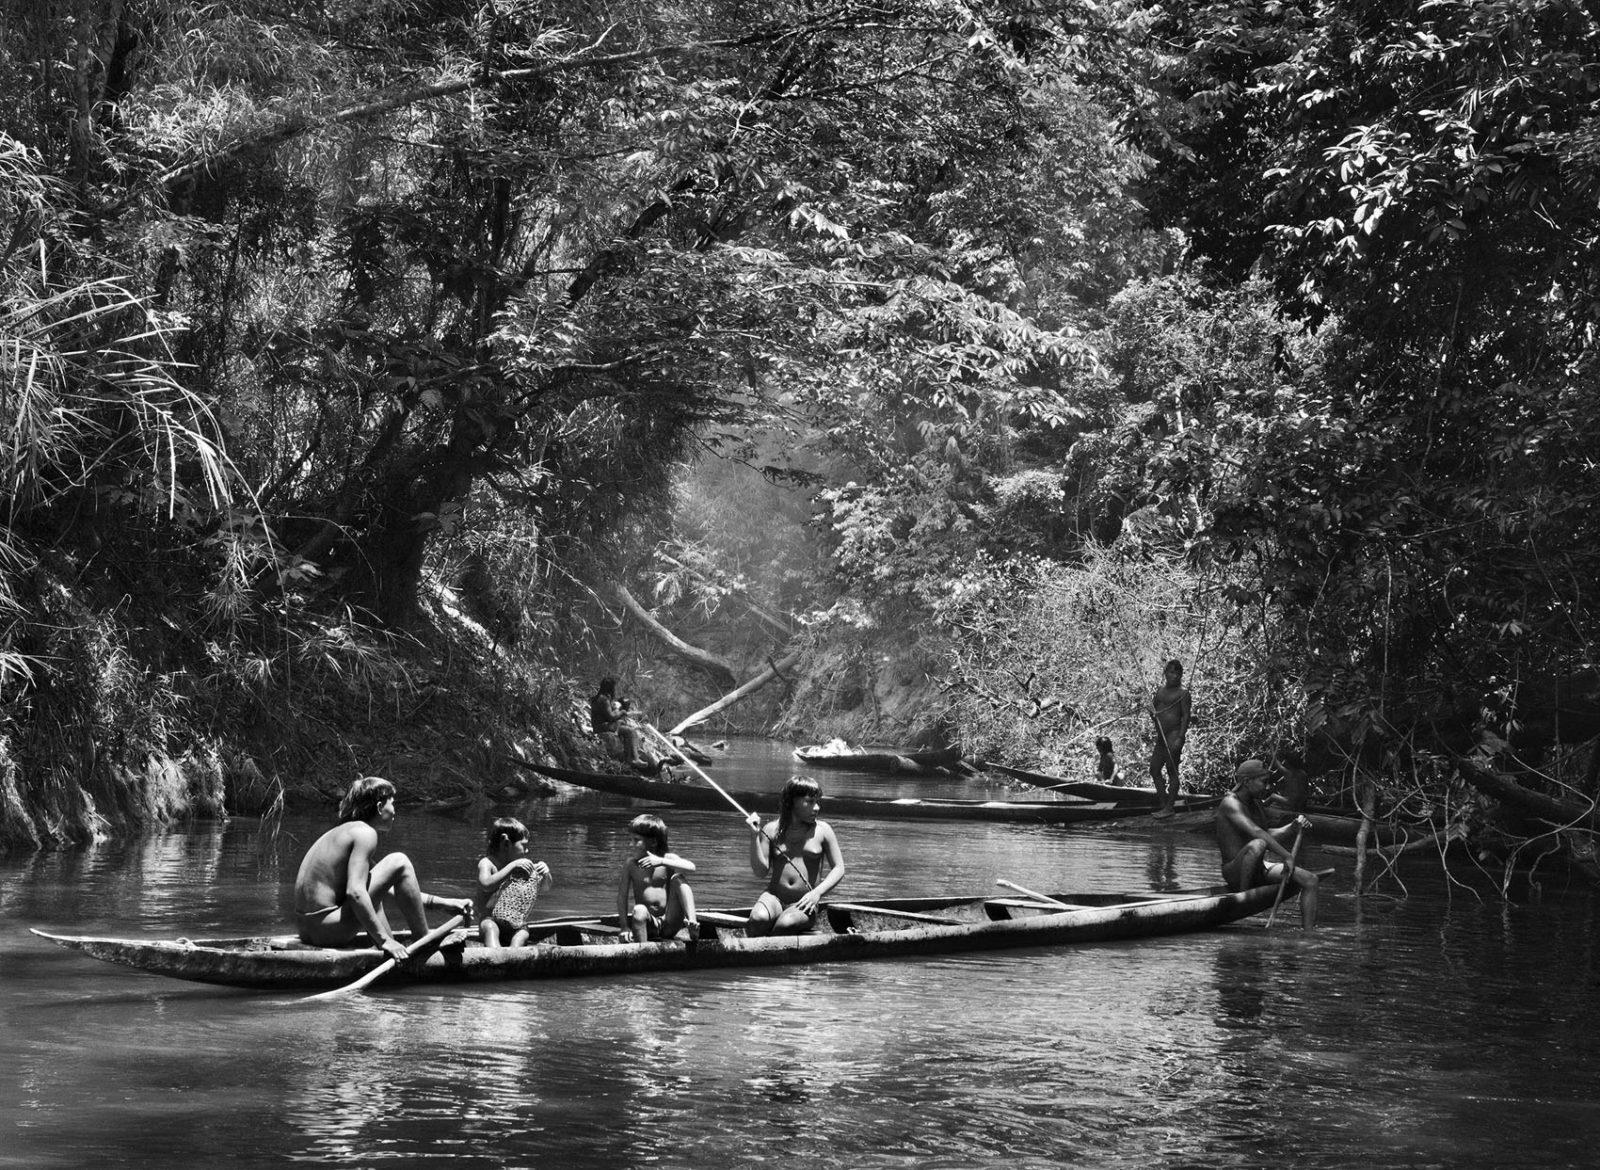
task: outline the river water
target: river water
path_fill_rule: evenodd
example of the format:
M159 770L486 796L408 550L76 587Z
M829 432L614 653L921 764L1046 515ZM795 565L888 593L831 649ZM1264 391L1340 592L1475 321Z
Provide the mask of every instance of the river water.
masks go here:
M1551 881L1505 902L1481 876L1447 883L1435 862L1411 860L1378 898L1352 898L1348 858L1332 858L1320 930L1302 935L1294 908L1269 931L1261 918L1211 933L1128 943L857 964L463 987L387 989L327 1006L163 980L52 947L26 928L147 936L280 933L300 852L327 822L291 817L275 834L245 817L83 851L0 858L0 1166L435 1165L457 1167L1009 1166L1584 1167L1600 1164L1600 996L1595 895ZM1110 891L1210 884L1217 877L1214 844L1185 825L1142 822L1082 828L835 820L852 895L993 892L1000 877L1037 889ZM540 903L550 913L609 911L633 804L586 792L518 805L559 884ZM747 905L758 885L745 864L746 836L735 813L665 811L674 848L695 860L701 905ZM434 891L468 893L487 808L445 818L404 811L385 844L411 853ZM725 786L775 790L791 769L786 747L745 739L715 772ZM976 781L916 782L827 774L825 792L1006 796Z

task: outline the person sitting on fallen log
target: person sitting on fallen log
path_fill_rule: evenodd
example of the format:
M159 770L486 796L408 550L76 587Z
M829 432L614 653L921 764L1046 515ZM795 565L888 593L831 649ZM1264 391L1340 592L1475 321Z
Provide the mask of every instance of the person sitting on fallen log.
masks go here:
M316 840L304 856L296 878L294 903L296 931L301 941L317 946L336 947L350 944L362 930L390 958L403 962L410 953L392 934L380 899L390 894L416 939L429 931L426 907L440 905L470 918L473 906L470 899L441 898L421 891L414 866L405 854L396 852L375 860L379 835L391 828L395 815L395 785L382 777L366 776L353 782L340 804L339 823Z
M650 762L642 757L639 750L639 731L625 703L617 697L615 679L607 677L602 679L595 694L590 698L590 719L592 729L613 757L631 765L646 765Z
M1277 830L1264 828L1267 818L1263 800L1273 775L1260 759L1246 759L1236 768L1236 785L1217 807L1215 824L1224 880L1230 890L1239 891L1283 880L1286 871L1300 893L1302 925L1308 930L1316 926L1318 878L1314 872L1294 865L1294 853L1284 842L1312 827L1310 820L1301 815Z

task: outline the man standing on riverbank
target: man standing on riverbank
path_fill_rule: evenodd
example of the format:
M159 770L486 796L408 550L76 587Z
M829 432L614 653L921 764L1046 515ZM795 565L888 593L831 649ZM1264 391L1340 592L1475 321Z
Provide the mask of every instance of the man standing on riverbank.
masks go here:
M1164 684L1154 692L1150 706L1150 713L1155 727L1156 735L1150 761L1150 771L1160 805L1155 815L1159 817L1171 817L1179 791L1179 764L1191 718L1192 703L1190 692L1182 685L1183 669L1181 662L1175 659L1168 661L1164 670Z
M387 956L401 962L408 957L408 949L393 936L380 902L385 892L393 896L416 939L429 932L425 907L436 904L471 917L472 901L443 898L421 892L414 867L406 855L395 851L374 862L380 832L388 831L395 817L395 788L388 780L370 775L354 781L340 804L340 823L323 834L305 854L297 876L295 890L295 923L300 940L313 945L335 947L349 944L363 929Z
M1259 759L1247 759L1237 767L1235 788L1220 802L1214 818L1224 880L1230 890L1237 891L1283 880L1286 871L1299 890L1303 929L1313 929L1317 918L1317 874L1294 865L1294 853L1283 842L1311 827L1311 821L1299 814L1288 824L1272 831L1263 827L1266 817L1263 800L1271 779L1271 771Z

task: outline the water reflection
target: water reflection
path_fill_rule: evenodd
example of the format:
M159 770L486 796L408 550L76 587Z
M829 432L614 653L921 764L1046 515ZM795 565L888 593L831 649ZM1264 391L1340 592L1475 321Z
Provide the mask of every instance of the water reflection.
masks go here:
M394 990L320 1009L158 980L63 953L24 933L31 923L138 934L254 933L279 929L300 847L322 828L322 818L290 819L276 838L245 819L132 843L0 861L0 1122L11 1136L0 1163L22 1165L372 1164L399 1159L467 1166L747 1166L780 1160L812 1166L1143 1166L1584 1165L1600 1133L1600 1011L1593 898L1549 889L1540 903L1509 906L1452 892L1423 869L1407 870L1410 900L1370 900L1361 918L1336 876L1316 934L1253 922L1219 932L1126 944L805 968L668 974L642 979ZM1216 855L1208 836L1132 823L1090 828L834 821L852 866L846 894L993 891L1000 876L1040 890L1123 890L1213 883ZM542 906L554 913L608 908L633 804L592 795L519 809L559 881ZM758 884L745 866L746 838L734 814L668 812L675 846L694 858L705 904L747 903ZM392 842L418 858L432 887L467 889L488 807L454 820L405 812Z
M1169 833L1153 839L1148 848L1146 871L1147 886L1152 890L1167 891L1177 890L1184 884L1179 880L1177 864L1178 854L1176 843Z

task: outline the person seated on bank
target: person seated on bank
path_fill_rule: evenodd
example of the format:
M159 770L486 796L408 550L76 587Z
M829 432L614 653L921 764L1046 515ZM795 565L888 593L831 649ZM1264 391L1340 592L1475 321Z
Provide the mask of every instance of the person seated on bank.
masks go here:
M511 947L526 945L529 935L527 926L540 893L553 885L552 873L546 863L529 858L530 833L517 818L503 817L496 819L487 832L487 853L477 864L478 895L473 902L483 945L491 947L500 946L503 937Z
M660 817L642 813L630 822L629 830L633 837L632 849L623 865L617 898L619 924L637 942L675 939L681 934L691 941L699 938L699 928L692 889L683 876L696 870L693 862L669 851L667 827Z
M407 856L397 851L376 859L379 835L391 828L395 815L395 787L384 778L369 775L353 782L340 804L338 825L321 835L304 856L296 878L294 904L298 938L311 945L333 947L348 945L363 931L389 957L401 962L409 956L408 948L393 936L380 900L387 893L398 907L415 939L429 931L426 907L438 906L471 918L472 901L439 897L421 891L414 866Z
M616 693L616 684L614 678L606 677L601 681L595 694L590 698L590 716L592 729L613 757L631 765L649 763L640 754L638 729L627 709Z
M845 877L845 865L833 828L818 817L822 799L821 786L811 777L797 776L789 778L781 794L779 818L764 827L759 814L749 813L747 823L751 831L750 865L755 875L766 878L767 886L752 910L745 931L750 937L809 931L815 924L823 897ZM825 860L829 868L825 877L819 877Z
M1290 823L1278 829L1266 829L1267 816L1263 801L1273 775L1260 759L1246 759L1236 768L1236 785L1217 807L1215 824L1224 880L1232 892L1283 881L1285 871L1300 893L1302 925L1308 930L1316 926L1318 878L1314 872L1293 864L1294 854L1286 842L1312 826L1306 817L1297 815Z
M1125 777L1117 766L1114 756L1113 742L1109 737L1101 736L1096 738L1095 745L1098 753L1097 772L1100 782L1119 786L1124 783Z

